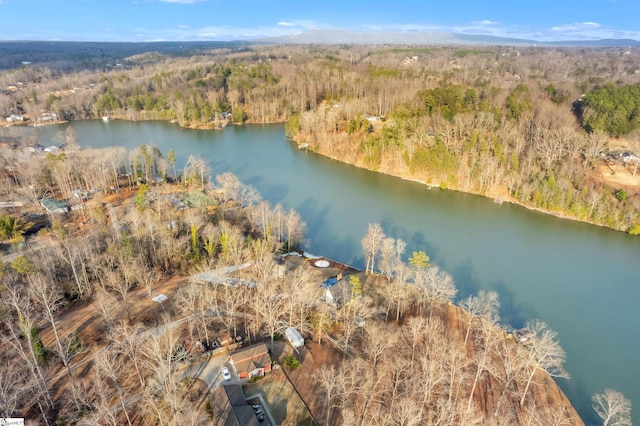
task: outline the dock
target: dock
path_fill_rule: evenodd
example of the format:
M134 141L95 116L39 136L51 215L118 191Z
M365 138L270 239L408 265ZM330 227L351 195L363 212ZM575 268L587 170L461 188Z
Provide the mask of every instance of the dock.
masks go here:
M292 252L285 254L284 257L289 256L298 256L307 261L308 261L311 266L322 269L331 269L340 271L344 273L358 273L362 271L352 266L323 256L316 256L309 253L305 251L299 249Z

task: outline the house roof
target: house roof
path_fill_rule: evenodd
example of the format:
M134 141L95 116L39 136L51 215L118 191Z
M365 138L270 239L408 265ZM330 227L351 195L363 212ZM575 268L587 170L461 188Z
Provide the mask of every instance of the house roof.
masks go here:
M238 374L254 371L255 369L262 368L271 363L271 359L266 344L262 343L254 345L242 349L231 354L231 359Z
M352 299L353 295L353 290L351 285L349 281L349 276L346 276L335 284L331 286L326 288L325 293L325 300L327 304L341 306L348 302Z
M246 405L241 407L233 407L233 412L240 426L258 425L259 423L255 412L250 406Z
M211 405L214 416L217 421L214 422L215 425L226 426L258 426L259 424L254 410L248 404L243 393L241 385L237 384L222 385L214 391L211 398Z
M243 406L248 405L245 399L244 393L243 393L241 385L235 384L230 385L222 386L223 391L224 391L229 402L231 406Z

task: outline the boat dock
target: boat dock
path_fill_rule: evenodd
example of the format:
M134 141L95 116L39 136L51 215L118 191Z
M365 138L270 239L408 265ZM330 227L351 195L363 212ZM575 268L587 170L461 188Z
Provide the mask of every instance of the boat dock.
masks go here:
M297 256L308 262L312 266L323 269L325 268L340 271L344 273L351 273L349 274L364 272L354 267L344 263L322 256L316 256L302 250L296 250L294 251L283 255L284 257L291 256Z

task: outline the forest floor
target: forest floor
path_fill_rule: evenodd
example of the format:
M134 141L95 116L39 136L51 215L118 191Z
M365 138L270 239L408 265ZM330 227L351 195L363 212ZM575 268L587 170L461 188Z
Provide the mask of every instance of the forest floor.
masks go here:
M313 341L307 340L304 347L300 349L298 353L294 351L292 346L283 342L275 346L273 355L278 359L281 365L284 365L284 358L288 355L293 355L301 363L300 367L293 369L287 367L283 367L284 371L294 387L296 391L302 398L315 419L322 419L326 418L327 402L322 390L321 386L316 379L318 376L318 370L322 367L338 366L343 357L340 353L331 347L327 340L322 344ZM326 424L339 424L339 419L335 410L333 410L331 420Z
M244 392L251 404L260 403L256 396L260 395L267 406L267 408L277 425L293 425L310 426L314 424L313 420L304 403L285 374L281 369L275 369L256 382L244 385Z
M622 185L628 187L635 187L636 189L640 188L640 166L634 177L633 173L633 167L611 166L602 164L599 168L598 171L604 182L605 182L611 185Z

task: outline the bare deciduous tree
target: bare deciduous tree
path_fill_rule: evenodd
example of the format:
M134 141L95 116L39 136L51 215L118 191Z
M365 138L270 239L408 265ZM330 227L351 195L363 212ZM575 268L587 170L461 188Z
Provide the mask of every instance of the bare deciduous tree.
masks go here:
M142 326L138 324L132 326L123 321L110 330L109 338L113 345L119 353L127 357L132 363L141 388L146 388L146 383L144 377L142 361L143 348L139 340Z
M336 399L339 398L338 384L336 378L338 373L333 365L329 367L322 365L317 373L314 377L316 381L325 394L325 403L324 424L330 424L332 419L331 415L332 409L337 406Z
M286 301L285 297L282 293L280 288L272 283L260 283L257 287L258 291L256 293L255 301L253 304L253 309L257 315L257 320L266 328L271 340L270 348L273 352L274 344L274 334L284 329L287 323L286 318Z
M128 425L131 425L131 420L126 405L126 398L130 395L126 385L126 367L115 353L106 350L99 353L94 358L95 369L96 373L102 376L102 382L112 387L116 394L121 411L125 415Z
M216 176L217 188L220 192L224 202L234 201L238 203L243 207L249 207L254 205L261 201L261 197L258 191L251 185L245 185L233 174L228 172Z
M497 323L499 316L499 308L500 306L497 293L493 291L488 292L481 290L477 296L470 296L463 300L460 305L467 313L467 320L468 322L464 342L467 343L471 330L473 322L479 319L489 321L494 324Z
M15 417L19 413L18 409L24 406L26 386L28 385L28 380L23 370L14 365L9 364L9 359L0 366L0 417L7 418Z
M368 275L374 272L376 259L382 246L382 241L386 237L380 224L376 223L368 224L368 229L366 234L362 241L362 246L365 256L365 271Z
M605 389L604 393L594 395L592 399L593 401L593 408L596 412L603 422L603 426L632 426L631 413L631 402L625 398L621 392L609 389Z
M530 332L532 336L528 342L527 347L530 354L522 368L529 372L525 387L520 400L520 405L523 406L531 383L536 372L540 369L545 371L553 377L569 378L569 375L564 368L565 353L559 344L556 339L557 333L549 329L545 323L538 320L533 320L526 323L526 329Z
M457 290L451 276L436 266L432 266L427 268L414 268L415 273L414 278L416 288L420 291L420 295L425 301L431 315L432 310L436 303L450 302L456 297Z

